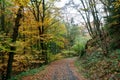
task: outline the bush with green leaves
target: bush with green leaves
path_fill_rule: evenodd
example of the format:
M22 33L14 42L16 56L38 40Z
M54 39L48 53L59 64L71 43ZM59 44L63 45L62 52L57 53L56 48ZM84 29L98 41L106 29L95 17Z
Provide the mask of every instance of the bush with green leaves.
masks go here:
M84 44L83 44L77 43L79 44L75 44L72 48L80 57L83 56L85 49Z
M87 38L80 36L78 39L77 37L75 43L72 47L72 49L81 57L84 55L85 51L85 46L88 39L89 38Z
M63 50L62 52L62 56L65 57L71 57L78 56L78 55L75 51L69 50Z
M50 62L64 58L63 54L61 53L54 54L49 52L47 53L48 61L49 62Z

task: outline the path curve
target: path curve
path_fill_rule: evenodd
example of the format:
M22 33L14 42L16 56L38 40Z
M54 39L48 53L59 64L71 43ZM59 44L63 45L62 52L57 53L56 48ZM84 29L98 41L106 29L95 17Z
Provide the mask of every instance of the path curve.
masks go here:
M22 80L85 80L77 71L77 70L74 65L74 62L76 58L68 58L66 59L58 60L54 62L53 62L49 65L48 66L46 69L41 72L36 74L32 76L28 76L23 78Z

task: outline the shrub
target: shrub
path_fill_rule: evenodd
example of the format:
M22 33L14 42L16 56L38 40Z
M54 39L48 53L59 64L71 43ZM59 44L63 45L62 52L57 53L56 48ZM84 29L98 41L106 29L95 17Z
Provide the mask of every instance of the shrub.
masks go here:
M64 55L63 57L62 53L52 54L53 53L48 53L48 62L50 62L64 58Z
M62 52L62 56L65 57L71 57L78 56L78 55L75 51L69 50L63 50Z
M72 48L80 57L82 57L85 51L85 44L83 44L77 43L79 44L75 44Z
M85 47L86 43L89 38L88 38L81 36L78 38L77 37L75 43L72 47L73 52L74 50L81 58L85 53Z

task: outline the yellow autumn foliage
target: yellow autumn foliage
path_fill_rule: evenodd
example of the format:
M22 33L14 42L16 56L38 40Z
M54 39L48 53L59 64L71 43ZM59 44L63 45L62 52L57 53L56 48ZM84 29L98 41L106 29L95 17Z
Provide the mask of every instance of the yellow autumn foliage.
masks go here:
M115 10L118 11L120 7L120 0L118 0L113 3L115 7Z
M29 0L12 0L16 5L25 6L31 1Z

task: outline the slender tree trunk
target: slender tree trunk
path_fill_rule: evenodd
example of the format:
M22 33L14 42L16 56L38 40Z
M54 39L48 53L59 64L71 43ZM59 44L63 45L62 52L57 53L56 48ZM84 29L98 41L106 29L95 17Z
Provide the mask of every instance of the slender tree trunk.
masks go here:
M49 63L48 62L47 55L47 51L46 46L43 40L41 40L41 42L42 54L46 55L45 56L45 64ZM45 0L43 0L43 1L42 5L43 13L42 17L43 15L42 20L42 34L44 34L44 25L45 13Z
M1 23L2 31L5 31L5 1L3 0L1 0L1 11L2 9L1 16Z
M0 16L1 20L1 24L0 22L1 26L1 31L4 32L5 32L5 1L3 0L1 0L0 4L1 2L1 18ZM2 64L4 64L4 57L5 53L3 52L1 52L1 56ZM5 74L3 73L5 73L3 69L1 75L2 80L4 80L5 76ZM3 40L4 40L4 39L3 38ZM4 67L4 66L3 65L3 67Z
M43 9L42 18L42 26L40 27L39 25L39 34L41 37L45 37L40 35L43 35L44 33L44 25L45 13L45 0L42 0L42 11ZM42 52L42 54L45 58L44 57L45 61L45 64L49 63L48 62L47 57L47 53L46 49L47 51L46 46L44 41L40 39L41 48Z
M26 46L24 46L23 51L24 49L23 54L27 53L26 52ZM24 33L23 36L23 41L25 42L26 35ZM25 28L23 28L23 31L25 31Z
M26 41L26 37L25 33L24 32L23 34L22 36L24 43ZM26 52L26 47L24 46L23 50L23 54L27 53ZM22 21L24 22L25 21L25 17L23 17ZM23 26L23 32L25 31L25 28ZM23 15L24 13L24 8L23 10Z
M5 57L4 59L5 53L4 52L0 52L1 56L2 64L4 64L5 60ZM1 79L4 80L5 80L5 71L4 70L0 71L2 72L1 75ZM5 69L4 66L3 67L3 69Z
M12 38L12 42L15 43L17 39L19 26L20 26L20 20L22 17L22 12L23 6L20 6L17 13L17 16L15 20L15 26L13 32ZM15 51L15 46L11 46L10 50L11 48L11 52L9 52L9 57L8 61L7 68L6 80L10 79L11 78L12 70L12 65L14 58L14 54L16 53L12 51Z

